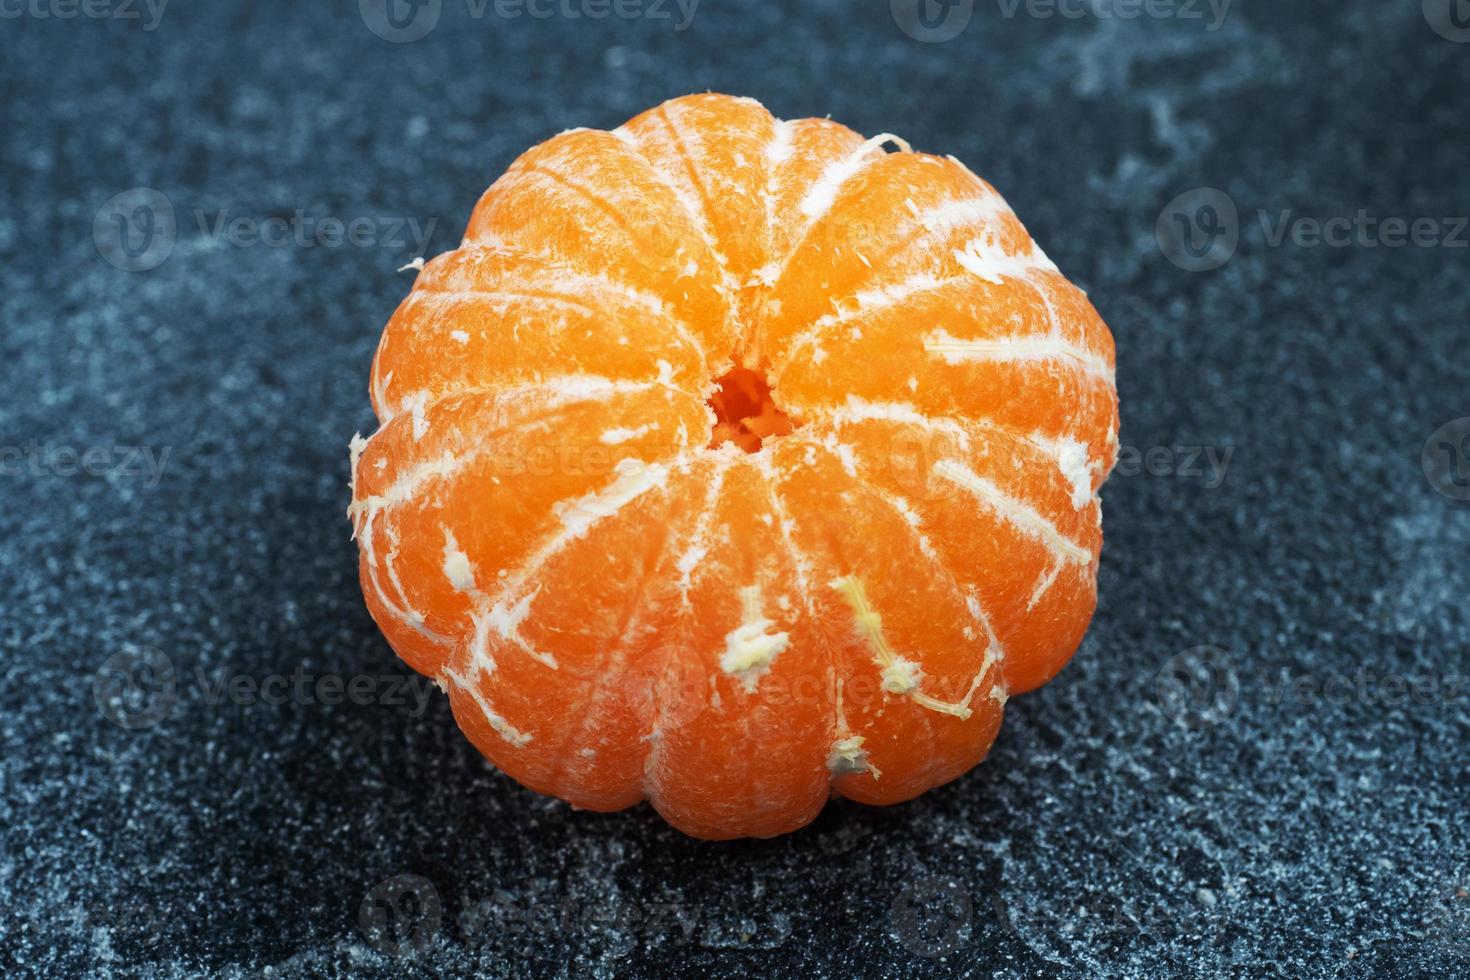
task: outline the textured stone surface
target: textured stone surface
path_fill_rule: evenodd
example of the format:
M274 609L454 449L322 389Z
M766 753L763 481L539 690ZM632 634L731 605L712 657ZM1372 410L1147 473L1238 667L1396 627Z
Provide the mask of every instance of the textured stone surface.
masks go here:
M421 41L393 44L374 35L354 4L171 4L157 22L75 16L42 0L0 21L0 364L0 606L0 965L7 974L82 973L644 974L663 966L692 972L1046 975L1279 972L1294 976L1451 975L1470 969L1469 504L1437 492L1421 469L1421 448L1438 425L1470 414L1466 248L1272 245L1280 215L1450 218L1470 211L1463 184L1470 46L1413 2L1237 3L1222 21L1101 16L1115 6L1069 4L1077 19L981 0L961 34L939 44L910 39L883 3L701 3L686 31L672 2L641 18L503 18L455 0ZM824 114L961 158L1001 188L1058 265L1085 286L1117 335L1125 445L1141 454L1105 487L1106 542L1097 620L1074 664L1044 691L1014 700L990 760L957 783L891 810L833 804L811 829L781 840L708 846L681 838L647 810L591 816L524 791L483 764L457 732L442 694L410 686L361 605L347 520L347 437L371 424L365 380L377 333L410 282L413 230L433 222L427 253L452 248L476 197L522 148L572 125L610 126L665 97L707 88L755 95L780 115ZM1215 271L1185 272L1160 253L1155 223L1171 199L1201 185L1226 191L1241 217L1237 251ZM103 260L93 221L114 195L140 186L167 196L177 236L161 265L128 273ZM294 218L367 219L375 246L306 247L210 237L217 218ZM294 671L364 680L348 704L306 693L272 705L248 688ZM148 689L110 690L119 656ZM79 474L64 450L99 447Z

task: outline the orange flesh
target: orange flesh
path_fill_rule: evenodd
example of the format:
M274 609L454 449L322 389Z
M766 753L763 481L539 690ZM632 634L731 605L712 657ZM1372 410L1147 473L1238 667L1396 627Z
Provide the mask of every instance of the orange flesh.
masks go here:
M1056 271L993 189L953 159L886 149L829 120L777 121L755 101L702 94L665 103L612 132L572 130L527 151L479 200L461 248L429 261L383 333L371 380L379 431L353 444L353 520L367 605L400 657L444 686L464 732L499 768L529 787L595 811L650 801L674 826L699 837L772 836L810 822L831 794L892 804L959 776L983 758L998 730L1006 697L1045 684L1076 650L1094 608L1102 526L1097 492L1117 457L1113 338L1083 294Z
M714 448L727 443L733 443L746 452L758 452L766 441L789 434L796 425L783 410L776 404L766 377L759 372L738 365L716 380L716 390L708 402L716 418L709 447Z

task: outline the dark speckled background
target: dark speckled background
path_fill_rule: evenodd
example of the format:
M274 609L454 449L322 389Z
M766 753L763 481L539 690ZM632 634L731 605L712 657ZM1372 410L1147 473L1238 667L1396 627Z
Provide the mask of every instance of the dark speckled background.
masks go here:
M900 2L703 3L685 29L673 0L638 16L506 18L463 0L429 3L407 30L434 29L411 44L376 37L356 2L136 4L5 0L0 16L0 962L6 975L650 975L1123 975L1456 976L1470 971L1470 587L1470 443L1440 425L1470 416L1470 234L1464 231L1470 24L1447 2L1236 2L1218 23L1204 3L1066 4L1067 18L1034 1L959 0L924 42ZM684 839L646 809L599 817L526 792L482 763L457 732L442 694L419 701L361 604L346 519L348 437L372 426L365 381L378 332L412 280L394 270L420 253L453 248L476 197L522 148L572 125L610 126L667 97L705 88L753 94L782 116L821 114L961 157L1000 188L1062 269L1086 287L1116 334L1127 455L1104 493L1107 536L1096 621L1073 665L1043 691L1014 701L989 761L953 785L891 810L834 804L810 829L777 841L708 845ZM1334 246L1271 237L1283 215L1320 221L1427 217L1420 243L1391 248L1378 225ZM328 246L210 235L220 216L318 229L360 218L359 243ZM1229 256L1230 207L1239 245L1218 269L1191 272L1165 257L1155 226L1223 230L1207 265ZM324 676L359 678L356 699L331 705L311 685ZM122 215L142 271L125 271L114 215Z

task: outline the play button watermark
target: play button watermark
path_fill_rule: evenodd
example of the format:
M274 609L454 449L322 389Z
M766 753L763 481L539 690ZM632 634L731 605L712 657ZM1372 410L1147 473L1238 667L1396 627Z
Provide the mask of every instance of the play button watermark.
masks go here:
M442 0L359 0L359 8L364 23L376 36L393 43L406 43L422 39L435 28L442 12Z
M1431 28L1443 38L1456 43L1470 43L1470 0L1422 0L1423 13Z
M94 241L100 255L110 264L125 271L140 272L156 268L168 258L174 247L177 232L175 212L169 199L159 191L141 186L125 191L109 199L95 215L93 227Z
M963 32L971 21L974 11L974 0L890 0L891 13L895 23L904 33L915 40L926 43L938 43L951 40Z
M1189 272L1202 272L1219 268L1229 261L1238 247L1240 235L1239 215L1234 201L1222 190L1205 187L1188 191L1175 198L1163 209L1156 223L1156 237L1162 253L1176 266Z

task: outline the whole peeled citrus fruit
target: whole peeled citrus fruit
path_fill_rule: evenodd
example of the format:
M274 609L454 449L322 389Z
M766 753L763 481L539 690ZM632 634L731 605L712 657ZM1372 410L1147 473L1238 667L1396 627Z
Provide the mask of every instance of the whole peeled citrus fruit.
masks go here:
M778 835L811 821L832 793L876 804L906 800L964 773L986 755L1009 695L1044 684L1076 650L1094 608L1101 538L1098 490L1117 456L1113 339L1084 295L1056 271L997 192L955 159L917 153L892 135L867 139L828 119L780 120L752 100L702 94L666 102L612 131L569 130L525 152L477 203L461 248L429 261L383 333L370 384L380 429L353 444L353 519L367 606L401 658L445 687L463 731L500 768L525 785L594 811L622 809L646 798L681 831L707 838Z

